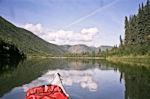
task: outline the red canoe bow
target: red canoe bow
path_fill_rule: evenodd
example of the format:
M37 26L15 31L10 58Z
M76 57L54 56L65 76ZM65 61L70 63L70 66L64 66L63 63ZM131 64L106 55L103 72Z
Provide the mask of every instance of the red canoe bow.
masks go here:
M61 77L59 73L57 73L56 75L55 73L55 78L50 85L45 85L37 87L32 88L27 91L26 94L25 99L69 99L69 96L66 92L62 84Z

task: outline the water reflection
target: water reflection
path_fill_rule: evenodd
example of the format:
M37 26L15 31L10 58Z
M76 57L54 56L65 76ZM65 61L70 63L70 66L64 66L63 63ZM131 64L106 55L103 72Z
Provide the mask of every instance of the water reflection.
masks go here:
M21 86L25 84L29 83L33 80L34 80L39 77L49 69L53 69L51 70L58 68L67 68L67 65L63 66L63 63L59 60L54 61L52 60L44 60L35 59L31 60L26 60L22 62L22 61L17 62L17 64L10 65L13 63L6 62L6 64L3 64L3 67L9 67L6 69L4 69L0 71L1 72L0 75L0 89L3 89L1 90L0 91L0 97L1 97L6 93L7 93L11 90L16 87ZM4 61L3 63L5 63Z
M107 65L114 68L115 69L120 71L120 80L121 82L123 78L125 82L125 88L124 99L149 99L150 97L150 93L149 95L150 89L150 64L145 66L141 65L143 64L137 66L134 64L124 64L118 63L106 62L108 63L104 62L106 63L101 63Z
M48 83L52 80L54 72L59 72L63 77L63 82L65 87L67 91L71 97L71 99L126 99L149 99L150 97L150 71L149 67L145 67L132 65L127 64L115 63L99 60L48 60L46 59L40 60L35 59L35 60L18 61L16 65L15 66L15 62L12 66L13 67L7 67L10 66L9 62L3 62L3 67L5 67L6 68L0 70L1 71L0 76L0 99L24 99L25 92L30 88L33 87L45 84L50 84Z
M82 88L88 88L90 92L91 91L96 91L98 87L98 83L97 85L96 80L95 82L93 78L94 76L94 70L90 70L92 69L88 70L81 71L73 70L58 70L50 71L52 70L48 71L48 72L37 79L28 84L24 85L23 87L25 90L26 91L30 88L37 86L43 85L45 84L49 84L52 80L55 73L60 73L62 76L64 81L63 82L64 85L67 86L71 86L75 83L76 83L80 84Z
M1 74L7 72L11 71L17 67L19 63L23 61L25 59L23 58L16 58L18 57L12 58L13 57L8 58L0 56L0 70Z

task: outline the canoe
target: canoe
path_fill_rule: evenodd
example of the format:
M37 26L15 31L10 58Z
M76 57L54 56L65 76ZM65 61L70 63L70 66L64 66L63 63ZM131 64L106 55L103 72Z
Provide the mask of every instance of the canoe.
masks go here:
M37 87L32 88L27 91L26 94L25 99L69 99L69 96L66 92L64 88L62 83L62 79L59 73L56 73L53 80L51 81L49 85L44 85Z

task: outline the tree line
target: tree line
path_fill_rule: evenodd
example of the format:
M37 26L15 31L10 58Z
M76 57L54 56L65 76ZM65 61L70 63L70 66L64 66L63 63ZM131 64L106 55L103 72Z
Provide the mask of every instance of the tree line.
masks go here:
M147 0L147 2L145 6L144 6L142 2L142 5L139 4L138 14L137 15L133 15L128 18L126 15L125 20L125 38L124 42L125 46L132 45L141 44L150 43L150 4L149 0Z
M12 43L11 39L7 38L7 39L3 37L0 36L0 57L8 57L6 58L10 57L8 58L13 57L23 57L21 58L25 57L25 54L19 50L15 44L13 43Z
M114 47L112 50L106 52L106 51L101 53L102 56L129 56L146 55L150 55L150 1L148 0L147 1L145 5L143 3L139 5L138 13L133 15L128 16L130 17L125 16L125 37L123 40L121 36L120 37L120 43L119 47L115 46Z

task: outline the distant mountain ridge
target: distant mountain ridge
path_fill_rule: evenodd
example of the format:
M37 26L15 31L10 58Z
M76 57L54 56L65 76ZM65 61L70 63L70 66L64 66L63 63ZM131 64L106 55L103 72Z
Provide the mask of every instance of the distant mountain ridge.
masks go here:
M11 44L15 45L19 50L21 52L25 54L26 55L42 55L57 56L62 55L64 53L63 50L60 49L59 46L58 46L54 44L49 43L40 38L31 32L22 28L17 27L0 16L0 39L1 37L0 42L4 38L6 43L11 42Z
M114 47L110 46L106 46L94 47L90 47L86 45L80 44L76 44L78 45L60 45L59 47L66 53L78 53L89 52L89 53L93 52L97 53L100 51L98 50L104 51L108 49L109 50L110 50Z
M97 48L101 49L101 51L103 51L110 50L114 47L110 46L103 45Z

